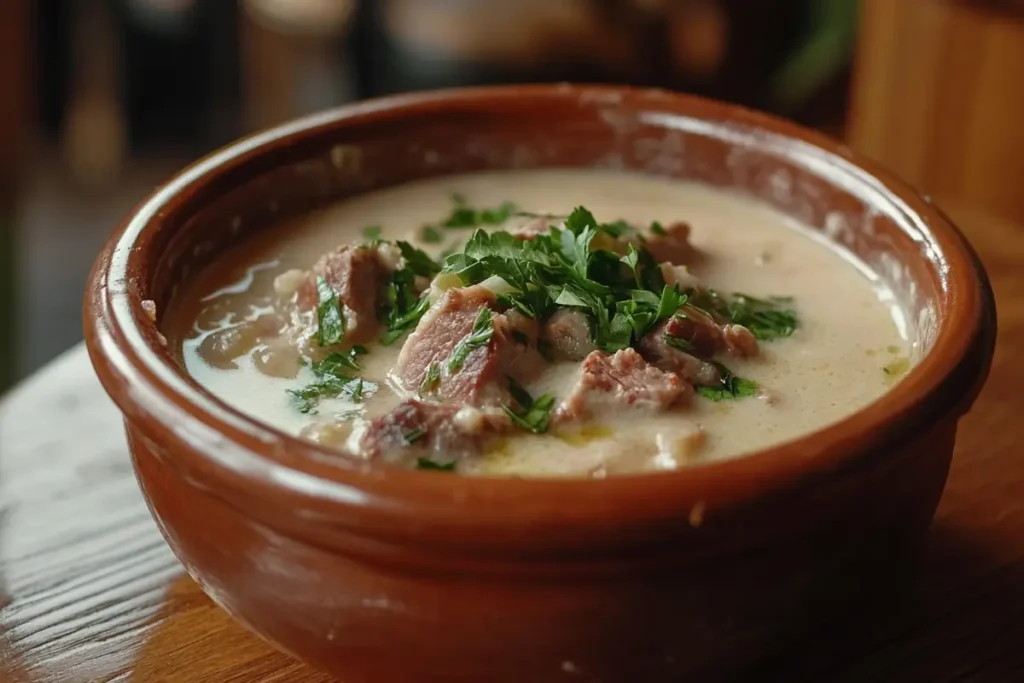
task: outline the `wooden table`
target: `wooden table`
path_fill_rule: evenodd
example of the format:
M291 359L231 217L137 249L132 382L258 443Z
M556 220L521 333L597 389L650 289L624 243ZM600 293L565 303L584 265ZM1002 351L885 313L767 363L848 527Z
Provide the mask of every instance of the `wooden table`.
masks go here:
M137 489L124 444L119 415L94 378L83 349L74 348L0 402L0 681L18 683L117 681L204 683L314 682L328 679L279 654L236 624L207 599L183 571L160 536ZM1008 683L1024 679L1024 400L1024 229L966 211L954 213L974 241L993 279L1000 311L999 346L991 378L973 412L962 423L953 469L926 552L904 595L865 605L863 611L829 624L795 650L766 665L757 682L831 681L858 683L965 681Z

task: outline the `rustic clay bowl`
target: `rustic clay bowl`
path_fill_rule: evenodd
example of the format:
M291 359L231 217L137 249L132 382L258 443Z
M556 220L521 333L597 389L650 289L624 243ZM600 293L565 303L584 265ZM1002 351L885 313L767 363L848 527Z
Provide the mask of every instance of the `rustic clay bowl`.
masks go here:
M789 123L736 107L663 92L617 88L546 86L467 90L405 96L346 107L256 135L196 163L148 198L112 238L94 268L84 311L89 352L105 387L124 413L132 458L146 498L171 547L204 590L225 609L276 646L350 683L616 681L714 680L736 672L824 613L840 609L882 558L883 578L894 572L896 553L912 545L929 524L947 476L958 419L972 403L990 367L996 324L990 287L968 243L929 201L836 143ZM192 382L140 303L151 298L162 312L184 278L266 225L355 194L419 178L480 170L553 167L623 168L725 187L752 196L816 228L857 255L891 285L908 313L923 354L915 368L884 398L825 430L733 461L701 465L675 473L593 480L473 479L359 462L277 431L233 411Z

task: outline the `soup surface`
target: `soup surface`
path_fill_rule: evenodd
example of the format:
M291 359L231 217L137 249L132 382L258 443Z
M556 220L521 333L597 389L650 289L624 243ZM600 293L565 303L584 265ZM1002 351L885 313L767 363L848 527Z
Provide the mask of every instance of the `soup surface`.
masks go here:
M891 294L859 267L806 229L754 202L698 186L604 171L534 171L485 174L430 180L370 194L260 234L222 258L181 291L163 323L193 379L229 405L285 431L338 447L340 457L383 458L415 467L481 475L596 476L681 468L689 463L728 458L783 442L837 421L879 397L908 369L911 349Z

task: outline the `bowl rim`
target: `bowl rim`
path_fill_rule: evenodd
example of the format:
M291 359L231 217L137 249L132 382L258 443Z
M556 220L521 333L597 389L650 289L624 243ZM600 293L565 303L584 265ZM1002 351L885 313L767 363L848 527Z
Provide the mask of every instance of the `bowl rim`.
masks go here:
M103 385L130 422L142 420L155 435L183 444L170 458L234 505L249 509L274 507L257 502L268 496L309 517L364 530L406 524L414 514L417 528L481 529L527 532L542 523L595 533L612 518L638 529L651 522L677 519L691 511L745 504L885 455L888 447L902 443L951 413L958 417L971 404L992 357L984 358L988 335L994 335L994 306L985 273L965 238L928 199L837 141L779 118L733 105L665 91L628 87L557 84L452 89L399 95L367 101L316 114L246 137L190 165L141 202L110 238L93 267L86 293L84 320L89 354ZM142 253L162 223L161 218L213 178L245 170L252 162L296 141L390 117L411 120L423 112L472 110L514 100L617 108L625 104L640 113L668 115L669 125L731 140L776 145L780 154L812 164L833 183L854 183L871 192L912 226L937 270L945 309L932 348L900 382L875 401L840 421L790 441L724 461L698 463L676 471L590 479L452 477L381 463L339 457L332 449L283 433L213 398L167 360L156 326L143 309L138 291ZM980 364L968 362L973 353L981 353Z

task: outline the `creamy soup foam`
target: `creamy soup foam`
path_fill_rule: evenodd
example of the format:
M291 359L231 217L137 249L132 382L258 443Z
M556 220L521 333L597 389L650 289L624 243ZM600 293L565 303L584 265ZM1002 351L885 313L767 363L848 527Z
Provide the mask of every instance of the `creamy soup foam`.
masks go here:
M458 176L406 185L353 199L260 235L220 259L185 288L165 317L165 328L193 379L224 402L277 428L350 451L349 457L385 458L414 466L480 475L593 476L675 469L691 463L730 458L800 436L843 418L881 396L908 368L911 351L901 314L890 293L861 266L825 245L816 233L756 203L702 187L646 177L595 171L529 171ZM410 268L410 256L387 243L403 239L434 257L461 250L475 228L545 234L581 205L603 223L625 220L650 242L616 228L598 232L589 248L606 248L622 258L620 297L649 300L649 318L636 324L645 336L621 343L636 348L617 351L609 336L594 350L595 320L568 287L545 290L551 298L541 320L531 319L508 301L515 287L493 277L471 290L452 273L408 272L407 289L395 289L395 269ZM429 300L410 315L389 346L378 341L400 315L393 297L405 290ZM698 306L654 313L662 282ZM629 271L643 244L681 269L650 262ZM343 252L345 264L328 259L310 273L320 257L344 244L372 246ZM683 239L660 253L656 244L675 235ZM436 404L455 404L448 412L431 413ZM681 220L692 226L688 234L674 230ZM709 289L724 295L720 302L707 298ZM738 303L750 309L732 321ZM651 294L621 293L647 286ZM361 354L349 350L358 337Z

